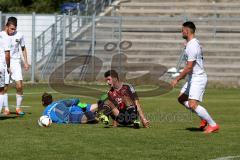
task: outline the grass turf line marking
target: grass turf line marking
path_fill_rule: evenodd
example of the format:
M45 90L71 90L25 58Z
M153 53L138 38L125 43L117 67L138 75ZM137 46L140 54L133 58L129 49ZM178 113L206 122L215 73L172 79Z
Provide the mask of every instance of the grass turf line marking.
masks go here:
M234 160L236 158L240 158L240 156L228 156L226 157L221 157L214 159L210 159L213 160Z

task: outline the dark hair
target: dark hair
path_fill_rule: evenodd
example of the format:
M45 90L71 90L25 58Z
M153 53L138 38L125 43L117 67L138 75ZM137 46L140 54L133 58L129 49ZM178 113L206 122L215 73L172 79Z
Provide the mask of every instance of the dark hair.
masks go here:
M7 21L6 26L13 25L16 27L17 27L17 18L13 17L9 17Z
M52 100L52 95L48 93L44 92L42 96L42 102L43 106L47 106L52 103L53 99Z
M108 76L112 76L110 77L119 79L118 74L115 70L109 70L104 73L104 77L107 78Z
M194 23L190 21L188 21L182 24L184 25L181 26L186 27L187 27L191 29L192 33L195 33L196 27Z

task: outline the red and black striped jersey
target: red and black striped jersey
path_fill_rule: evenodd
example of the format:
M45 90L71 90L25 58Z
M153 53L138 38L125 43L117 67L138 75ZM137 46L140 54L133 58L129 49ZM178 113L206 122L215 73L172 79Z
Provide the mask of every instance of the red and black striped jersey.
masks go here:
M117 109L123 109L127 107L125 106L136 106L135 101L136 100L138 100L138 98L137 94L135 90L131 84L123 83L121 88L117 90L113 88L111 88L108 92L108 98L111 102L119 108Z

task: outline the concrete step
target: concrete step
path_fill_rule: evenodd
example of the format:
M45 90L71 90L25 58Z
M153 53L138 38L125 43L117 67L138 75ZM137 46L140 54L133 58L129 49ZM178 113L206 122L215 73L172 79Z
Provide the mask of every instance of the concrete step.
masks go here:
M228 9L230 10L224 9L225 10L201 9L191 9L187 8L177 9L170 9L172 10L166 9L124 9L124 8L117 11L115 12L120 16L154 16L163 15L171 17L177 16L181 15L191 17L208 17L217 15L219 17L237 17L240 15L240 11L238 10L234 10Z
M222 2L218 3L210 2L173 2L159 2L153 3L155 2L149 3L141 3L134 2L130 3L122 3L121 6L121 10L122 8L133 9L170 9L168 10L175 9L189 8L194 9L212 9L212 10L216 9L220 10L224 9L228 9L230 8L233 10L238 10L238 9L240 6L240 4L238 3L228 3Z
M163 33L153 32L147 33L149 32L123 32L122 35L122 39L132 39L130 38L139 39L155 39L162 40L160 39L165 40L176 39L182 39L182 34L180 33ZM198 34L196 34L196 36L200 41L207 40L213 40L215 39L216 41L221 40L231 40L236 41L240 39L240 33L234 33L236 34L230 33L217 33L216 35L213 33L214 34L200 33ZM102 38L103 38L103 35L101 34L97 34L97 37ZM107 36L105 37L112 37L113 35L104 34Z
M135 16L127 15L129 16L119 17L115 17L110 21L107 17L103 17L99 18L99 20L96 25L97 29L102 29L97 27L100 26L107 26L113 30L108 29L104 31L119 31L119 28L121 24L122 26L121 27L125 25L135 25L135 27L143 25L146 26L146 25L155 26L158 28L160 27L161 28L165 26L175 26L181 28L182 23L184 22L186 17L180 16L176 17L172 17L160 16L159 15L151 17L141 16ZM219 19L214 16L212 17L206 17L208 18L199 17L191 18L190 20L194 22L196 24L197 28L198 29L202 27L211 26L212 28L216 26L230 26L227 24L231 23L231 26L239 26L240 22L240 21L239 17L227 17ZM104 29L103 27L102 30Z
M150 39L152 40L147 40L147 44L145 39L132 39L130 40L132 43L132 47L136 47L135 48L139 47L144 48L144 47L149 48L160 48L158 47L167 48L171 47L174 48L182 48L183 46L184 40L158 40ZM240 48L240 42L238 41L230 41L232 42L226 41L213 41L209 40L211 41L205 41L201 42L201 44L203 47L204 48L220 48L218 47L225 48ZM96 42L96 46L99 47L103 47L109 42L119 43L118 42L118 40L107 39L103 39L101 40L97 40ZM89 48L89 44L87 44L80 45L76 43L74 43L73 42L72 47L75 45L81 47L82 47L85 45ZM125 40L127 40L126 38Z
M180 48L141 48L143 47L137 48L133 47L125 51L122 52L128 55L135 55L133 56L143 55L152 56L161 55L166 56L164 55L175 56L179 56L181 51ZM204 50L204 56L222 56L235 57L239 57L240 55L240 49L226 48L228 49L220 48L203 48ZM77 47L70 47L72 48L67 48L67 55L77 56L78 55L83 55L87 54L88 50L88 48L84 47L79 48ZM117 54L118 52L118 50L113 51L109 52L104 50L103 46L101 47L99 47L95 48L95 55L100 55L104 54L112 56L113 54Z
M123 39L144 39L148 40L149 39L168 40L178 39L178 40L182 39L182 35L179 31L179 33L175 32L171 33L171 32L130 32L122 32L120 35L119 32L114 32L107 30L109 31L97 31L96 34L96 39L120 39L120 37ZM211 32L213 33L196 33L196 37L201 41L210 40L214 40L218 41L219 40L238 41L240 38L240 33L223 33L219 32L217 33ZM90 37L90 33L82 36L79 38L86 39L89 37Z
M207 72L208 74L208 72L211 73L217 73L225 75L223 74L226 73L235 73L233 74L238 73L240 72L240 67L239 65L235 65L223 64L221 65L217 64L219 65L211 64L205 64L205 66L204 66ZM175 67L176 65L176 63L168 63L164 62L166 63L162 63L162 65L167 66L168 68L172 67Z
M122 27L121 31L124 32L175 32L180 33L181 31L181 24L177 25L138 25L132 24L127 25L123 24ZM235 25L233 26L225 24L224 26L218 26L220 25L215 26L201 25L197 25L197 33L213 33L214 31L219 32L235 32L240 33L240 26L239 25ZM105 31L110 30L114 28L116 28L115 32L116 31L118 31L118 24L99 24L96 29L96 32L101 31Z
M166 56L160 55L151 56L141 55L127 55L129 63L130 62L138 62L142 63L146 62L151 63L160 63L160 64L164 62L175 62L177 63L179 59L179 56L174 56L164 55ZM220 64L238 65L238 63L240 68L240 56L238 57L219 56L206 56L205 54L204 59L204 63L207 64L216 64L222 65Z
M238 65L233 66L225 65L217 65L207 64L205 65L205 69L206 71L208 76L215 75L213 76L235 77L239 77L240 75L240 71L239 73L240 66ZM119 64L119 68L120 67L123 69L127 67L129 67L130 64L131 66L131 70L140 71L146 71L150 68L147 65L147 63L141 66L141 64L139 67L139 63L129 63L128 66L123 66L125 65L120 66ZM160 64L167 67L167 68L176 67L176 63L162 63ZM103 66L102 70L106 70L110 68L111 64L111 62L105 62ZM150 64L153 65L153 63ZM225 74L226 73L228 74Z
M163 55L159 54L151 55L141 54L143 55L137 54L139 55L131 54L127 54L126 52L127 59L129 62L140 63L144 62L149 63L157 63L170 62L177 63L179 59L180 56L178 55ZM240 53L238 57L234 56L220 56L204 55L204 58L205 64L219 64L240 65ZM104 61L111 61L113 54L101 53L96 53L95 56L100 58ZM75 55L73 54L66 54L70 57L75 57Z

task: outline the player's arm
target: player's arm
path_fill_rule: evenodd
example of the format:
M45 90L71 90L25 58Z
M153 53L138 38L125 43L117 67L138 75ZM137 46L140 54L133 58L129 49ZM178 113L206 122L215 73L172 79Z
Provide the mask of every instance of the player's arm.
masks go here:
M150 124L149 122L145 117L142 109L140 104L139 100L135 100L135 105L136 103L138 114L139 112L140 119L142 123L145 128L148 128Z
M5 56L7 68L8 73L10 73L10 50L6 50L8 51L5 51Z
M27 51L25 46L22 46L24 47L20 47L22 48L22 52L24 61L24 67L26 71L30 68L29 67L27 55Z
M183 70L180 74L180 75L175 78L172 82L172 86L175 87L180 80L185 78L188 73L192 72L194 66L196 62L197 61L187 61L187 65L185 66Z
M140 119L142 123L145 128L148 128L150 124L149 123L149 122L145 117L142 109L140 104L138 96L133 86L131 85L129 85L129 92L130 90L129 94L131 98L137 107L137 109Z
M70 106L76 105L80 102L79 98L73 98L71 99L67 99L61 100L61 103L64 103L66 107L72 107Z
M10 45L11 47L10 43L11 45L10 38L6 38L8 39L5 39L4 44L4 48L3 46L5 53L5 59L7 67L7 72L10 74L11 73L10 68Z
M24 69L27 71L29 68L28 60L27 55L27 50L25 46L25 40L23 35L22 34L20 41L20 43L22 51L24 62Z

